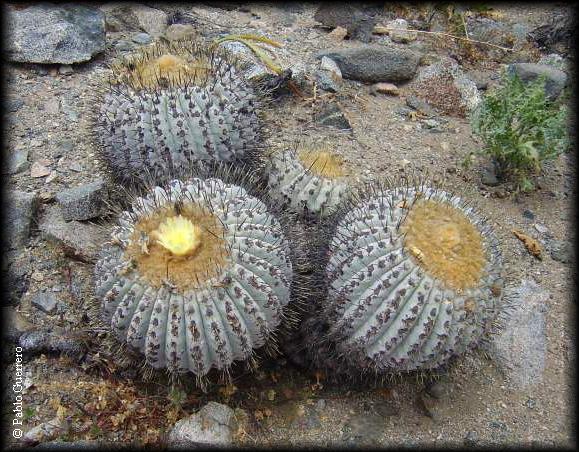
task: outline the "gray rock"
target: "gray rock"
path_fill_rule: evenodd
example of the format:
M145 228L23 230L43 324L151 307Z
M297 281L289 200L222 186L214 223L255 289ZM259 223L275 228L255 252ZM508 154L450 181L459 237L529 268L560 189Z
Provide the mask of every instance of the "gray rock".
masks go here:
M65 220L87 220L98 217L104 213L106 209L105 203L108 196L108 190L104 180L100 179L97 181L77 187L67 189L57 193L56 198L62 210L62 215Z
M31 298L31 304L42 311L49 314L55 312L58 302L58 300L53 293L49 292L38 292Z
M28 157L29 153L27 149L21 149L15 149L8 157L6 161L7 167L4 172L8 174L17 174L24 171L30 167L30 162L28 161Z
M373 29L376 24L376 20L370 13L359 6L345 3L322 3L314 15L314 19L319 22L324 26L334 28L339 26L345 28L352 39L356 39L365 42L369 42L371 38Z
M7 232L6 236L7 244L9 249L15 249L23 247L27 244L30 231L30 227L35 215L36 209L38 205L38 199L35 193L30 193L13 190L7 192L6 203L6 207L4 211L4 226L3 230Z
M315 78L318 85L321 89L330 92L338 92L342 79L342 74L337 64L331 59L323 56L319 69L315 73Z
M109 2L100 6L100 10L104 12L106 20L106 29L113 32L124 31L143 31L154 37L161 36L165 31L167 27L168 17L164 11L141 4L130 2Z
M64 248L65 253L70 256L85 262L92 263L97 260L99 251L105 241L109 239L108 235L103 228L91 224L87 224L76 221L67 222L63 217L59 206L50 206L46 211L39 224L39 228L42 233L47 239L52 240Z
M68 139L64 140L58 144L58 149L61 153L66 154L73 150L74 146L74 144L71 140Z
M70 4L56 5L48 3L39 3L20 9L11 7L7 8L7 27L10 39L6 41L7 46L6 51L9 60L18 62L37 63L55 63L68 64L87 61L94 55L104 51L105 47L105 24L103 12L89 6Z
M440 123L434 119L427 119L423 121L423 124L429 129L441 128L440 127Z
M170 41L174 41L193 38L197 35L197 31L195 27L189 24L173 24L168 26L164 33L165 38Z
M413 95L409 95L406 99L406 104L410 107L429 117L435 116L439 113L432 106L425 101Z
M476 40L510 48L517 36L512 31L511 27L486 17L474 16L468 16L466 22L468 33L470 38Z
M17 112L23 105L24 107L24 101L21 99L12 99L14 100L10 100L6 103L8 112Z
M550 253L553 260L566 264L574 262L574 250L573 243L569 241L553 241L551 245L551 251Z
M468 446L472 446L477 444L478 440L478 435L476 431L468 431L464 439L464 444Z
M80 337L72 333L64 331L55 331L48 329L35 329L22 333L18 340L18 344L23 350L23 354L28 357L46 353L56 353L78 358L82 356L86 351L85 341Z
M63 190L56 195L56 199L61 207L63 218L68 221L71 220L86 220L100 216L105 212L106 208L105 202L108 196L108 190L104 180L100 179L94 182L76 187Z
M475 83L477 89L481 90L485 90L488 88L490 80L490 74L487 72L479 70L471 70L466 73L467 77Z
M564 72L553 67L552 66L532 63L513 63L508 66L507 71L510 74L516 74L525 82L530 82L536 80L539 76L543 76L546 78L545 82L545 93L548 98L552 100L558 97L567 84L568 77Z
M526 208L523 212L523 217L524 217L530 220L534 220L535 218L535 216L533 212L527 209Z
M252 51L243 44L236 41L226 41L220 44L220 45L236 56L241 60L249 63L246 73L246 77L250 79L258 79L269 75L270 74L266 66L256 60L255 56Z
M231 445L236 426L236 422L234 410L225 405L214 402L210 402L196 413L188 417L177 422L169 434L168 443L169 447L183 448L192 447L209 447L213 446L224 447Z
M485 185L492 187L499 186L500 182L497 176L495 164L486 164L482 169L481 178L481 182Z
M503 331L493 337L489 351L495 358L505 375L509 383L515 388L519 389L541 382L545 365L546 343L546 326L545 315L550 295L546 290L530 280L523 280L518 287L505 294L512 304L508 317L504 319Z
M460 94L462 104L468 111L472 111L481 103L482 99L478 91L476 84L465 75L457 62L450 58L445 57L435 63L420 69L416 78L417 82L428 82L428 80L438 77L450 77L454 86Z
M401 49L387 46L361 45L353 48L337 49L327 49L317 53L316 57L320 59L325 56L334 60L338 65L344 78L368 82L393 81L403 81L413 78L417 70L420 58L419 54L407 49Z
M403 31L408 29L408 23L405 19L399 18L386 24L387 28L397 29L389 31L390 38L393 42L400 43L406 43L414 41L417 39L417 33L413 31Z
M137 33L132 37L132 41L136 43L141 45L145 45L151 43L152 41L152 36L146 33Z
M335 127L342 130L351 130L351 126L349 122L343 113L338 105L334 103L325 103L321 108L319 112L315 114L315 118L316 122L322 125L328 126Z

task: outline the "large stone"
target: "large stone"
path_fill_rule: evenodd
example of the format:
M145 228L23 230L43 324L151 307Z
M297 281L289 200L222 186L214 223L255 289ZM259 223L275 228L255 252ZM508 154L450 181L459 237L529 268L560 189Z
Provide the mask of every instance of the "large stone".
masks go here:
M6 44L6 55L9 60L19 62L52 64L53 63L69 64L88 61L96 54L105 51L105 27L104 14L97 9L88 6L71 4L56 5L48 3L39 3L24 7L8 7L6 27L9 38L5 40Z
M460 96L460 103L469 112L474 110L481 103L482 99L475 82L469 79L464 73L457 62L450 58L443 58L439 61L420 69L416 78L416 82L427 86L429 81L437 78L443 80L448 80L458 92Z
M354 5L345 3L322 3L314 15L314 19L323 25L330 28L341 27L346 29L350 37L365 42L370 42L372 31L376 23L374 16L371 11L363 9L358 5Z
M106 209L105 203L108 196L108 190L104 181L100 179L94 182L76 187L63 190L56 195L56 198L61 207L63 218L68 221L71 220L86 220L97 217L104 213Z
M236 428L237 423L234 410L225 405L214 402L210 402L196 413L187 418L179 420L170 433L168 441L170 447L185 448L209 447L213 446L218 447L227 447L232 443Z
M319 69L315 73L316 82L321 89L330 92L338 92L342 80L342 74L337 64L331 59L323 56Z
M494 336L490 346L490 350L505 374L510 384L516 388L524 388L530 385L538 384L542 381L545 364L546 344L546 322L545 317L550 293L531 280L523 280L520 285L505 296L512 300L513 306L504 322L502 330L498 335Z
M566 73L549 65L545 65L532 63L512 63L507 69L508 73L518 75L519 78L525 82L532 82L541 76L545 76L545 93L548 98L552 100L558 97L567 84L567 77Z
M338 64L344 78L368 82L395 81L402 81L412 79L416 73L420 59L420 55L408 49L401 49L387 46L367 45L361 45L356 47L341 49L328 49L320 52L315 56L320 59L325 56L330 58Z
M487 42L493 44L510 48L514 43L518 36L513 31L512 27L502 23L486 17L472 16L468 16L466 22L469 37L472 39L483 42Z
M45 213L39 224L39 228L46 238L55 242L63 247L66 254L82 261L91 263L97 260L99 251L108 238L109 238L104 229L96 225L83 223L76 221L67 222L63 217L61 210L58 206L50 206Z
M51 292L38 292L32 297L31 304L42 311L46 313L53 313L56 309L58 302L58 300L55 295Z
M15 249L20 248L26 245L29 237L31 224L35 214L38 203L38 199L35 193L30 193L14 190L7 192L6 207L4 210L4 226L3 231L6 231L5 239L9 249Z
M106 19L106 27L107 31L119 32L120 31L143 31L154 37L160 37L165 31L168 24L168 17L166 13L159 9L136 3L128 2L109 2L100 6L100 10L104 12Z

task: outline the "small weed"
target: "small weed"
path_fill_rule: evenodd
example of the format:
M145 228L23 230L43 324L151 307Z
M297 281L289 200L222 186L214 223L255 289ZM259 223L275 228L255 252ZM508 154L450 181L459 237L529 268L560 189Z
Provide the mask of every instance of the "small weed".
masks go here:
M481 152L494 159L498 165L499 177L503 179L513 178L518 185L519 190L528 191L535 188L529 176L540 172L543 161L554 159L569 148L567 124L567 107L561 101L557 102L549 101L545 94L545 79L540 78L533 82L526 84L515 75L506 74L503 78L503 84L486 95L480 106L471 118L473 132L481 137L485 144Z

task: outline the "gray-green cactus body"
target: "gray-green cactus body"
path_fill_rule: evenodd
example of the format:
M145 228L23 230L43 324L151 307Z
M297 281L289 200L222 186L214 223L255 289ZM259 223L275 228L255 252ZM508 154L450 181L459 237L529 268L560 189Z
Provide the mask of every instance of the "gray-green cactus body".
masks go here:
M228 55L225 51L196 45L189 49L159 46L145 54L114 65L108 87L103 87L95 117L94 134L102 157L119 179L138 178L145 172L169 176L200 162L231 162L249 158L260 147L261 129L259 114L261 101L257 86L245 78L245 66Z
M401 188L379 192L360 203L341 219L329 246L329 259L326 270L329 291L321 317L328 326L327 340L335 344L336 354L358 369L371 368L379 372L435 369L475 346L492 330L501 306L501 256L489 225L459 199L445 192L429 188ZM416 230L403 229L410 218L418 225ZM432 237L416 238L417 231L431 233ZM446 216L455 211L456 224ZM468 262L471 249L476 262ZM422 201L424 205L411 217ZM424 224L418 224L424 220L415 216L425 216Z
M268 186L271 198L285 204L292 210L300 213L305 212L325 216L335 212L340 204L345 200L349 191L348 180L346 174L341 167L342 163L337 156L324 151L318 152L306 148L301 150L290 149L272 155L267 162Z
M147 362L155 368L165 368L178 373L189 371L203 377L211 368L226 369L236 360L247 360L254 350L272 340L274 332L282 320L289 297L292 273L288 244L283 236L279 222L269 213L261 201L248 195L244 188L226 184L218 179L193 179L184 183L174 179L166 188L156 187L145 198L137 198L130 211L123 212L113 233L113 245L96 264L96 294L101 299L104 316L120 339L144 354ZM195 223L201 225L198 248L194 248L192 254L183 256L173 255L158 243L165 237L181 240L179 233L171 235L163 228L169 216L187 225ZM152 239L160 229L160 240L156 242Z

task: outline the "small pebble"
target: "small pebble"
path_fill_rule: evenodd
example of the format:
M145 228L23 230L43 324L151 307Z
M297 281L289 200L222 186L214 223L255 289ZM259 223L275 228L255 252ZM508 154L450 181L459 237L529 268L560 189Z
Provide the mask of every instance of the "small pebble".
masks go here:
M533 220L535 217L534 213L532 211L528 210L524 210L523 213L523 217L527 218L528 219Z

